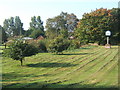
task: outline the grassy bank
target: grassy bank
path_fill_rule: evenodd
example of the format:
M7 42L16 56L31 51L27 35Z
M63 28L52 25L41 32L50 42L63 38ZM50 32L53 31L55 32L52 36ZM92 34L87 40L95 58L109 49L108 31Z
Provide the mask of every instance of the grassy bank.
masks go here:
M2 63L3 69L2 71L3 79L2 83L4 88L26 88L24 87L31 88L85 88L89 87L96 88L113 88L118 86L118 55L118 46L112 46L112 48L111 49L107 49L102 46L89 46L87 47L82 48L75 50L67 51L62 55L56 55L49 53L39 53L30 57L26 57L24 62L24 66L20 66L20 62L18 61L13 60L9 58L3 57Z

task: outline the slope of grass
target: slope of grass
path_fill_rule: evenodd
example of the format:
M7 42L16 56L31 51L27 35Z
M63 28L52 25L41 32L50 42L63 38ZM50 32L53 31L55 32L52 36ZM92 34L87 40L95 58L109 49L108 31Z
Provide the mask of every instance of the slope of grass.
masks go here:
M4 88L90 88L88 87L97 88L107 88L105 87L111 88L118 87L117 82L118 84L117 78L118 80L118 46L112 46L112 48L111 49L107 49L102 46L88 46L88 47L77 49L78 50L65 51L63 55L56 55L49 53L40 53L30 57L26 57L24 62L24 66L20 66L20 62L18 61L13 60L9 58L3 57L2 62L3 69L2 71L3 79L2 83Z
M5 49L5 46L4 45L0 45L0 53L4 52L3 51L3 49ZM9 47L7 46L6 46L7 49Z

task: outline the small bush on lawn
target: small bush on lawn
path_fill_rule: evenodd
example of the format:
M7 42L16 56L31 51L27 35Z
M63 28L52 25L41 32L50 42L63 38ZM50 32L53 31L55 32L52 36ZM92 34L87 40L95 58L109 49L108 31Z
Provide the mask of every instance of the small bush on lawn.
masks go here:
M40 40L38 43L38 47L41 53L42 52L47 52L46 44L46 40Z
M63 53L61 52L68 49L66 48L68 48L70 44L68 40L63 38L64 37L59 36L52 41L51 42L49 45L48 50L50 52L58 54Z
M25 56L30 56L35 54L38 53L38 49L34 46L30 44L25 43L21 40L15 40L10 46L9 44L9 49L5 49L3 52L3 56L9 57L15 60L17 60L21 61L21 66L22 64L22 60L23 60Z
M34 46L38 49L39 52L47 52L46 41L47 43L46 39L37 41L32 40L34 41L29 41L28 43Z
M80 48L80 41L76 39L72 40L70 40L70 44L68 48L68 50L71 50Z

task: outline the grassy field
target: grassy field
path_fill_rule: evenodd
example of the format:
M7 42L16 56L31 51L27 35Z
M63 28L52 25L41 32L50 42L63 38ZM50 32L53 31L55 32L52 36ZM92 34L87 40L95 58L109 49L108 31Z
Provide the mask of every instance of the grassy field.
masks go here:
M5 47L3 44L2 46L1 44L0 49L0 53L2 53ZM7 49L9 47L7 46L6 46Z
M112 46L112 48L111 49L107 49L102 46L90 46L82 48L72 51L67 51L62 55L56 55L48 53L40 53L36 55L34 55L30 57L26 57L23 63L24 63L24 66L20 66L20 62L19 61L11 60L13 59L3 57L2 64L2 72L3 78L2 76L3 81L2 81L4 89L5 88L52 88L111 88L118 87L118 46Z
M4 48L6 47L4 46L0 46L0 53L2 53Z

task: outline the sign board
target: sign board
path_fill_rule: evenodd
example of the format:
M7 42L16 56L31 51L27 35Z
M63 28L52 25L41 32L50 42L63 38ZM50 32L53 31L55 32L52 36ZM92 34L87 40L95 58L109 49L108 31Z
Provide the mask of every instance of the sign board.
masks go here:
M111 32L110 31L106 31L105 34L106 36L110 36L111 34Z

